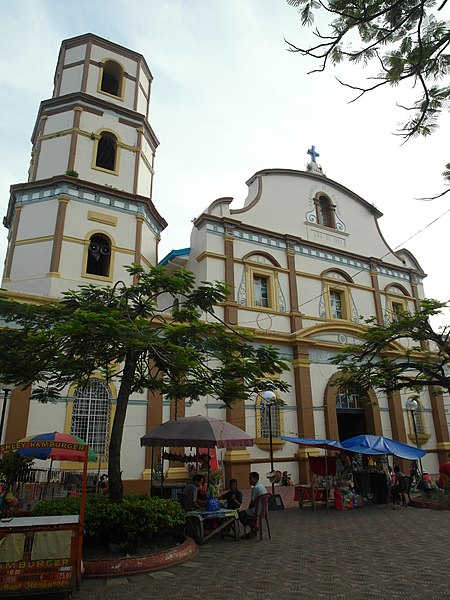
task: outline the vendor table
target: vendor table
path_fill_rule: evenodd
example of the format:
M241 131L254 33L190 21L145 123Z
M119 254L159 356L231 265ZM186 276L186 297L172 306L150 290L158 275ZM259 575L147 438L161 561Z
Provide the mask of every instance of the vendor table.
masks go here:
M79 589L80 579L79 545L82 539L78 515L62 516L25 517L0 520L0 597L57 592L67 592L70 598L73 590Z
M305 484L295 485L294 497L294 501L298 501L299 508L303 508L306 503L310 503L314 511L316 510L316 505L325 503L327 507L327 511L329 510L330 498L330 488L324 487L318 487Z
M227 529L232 529L235 540L239 539L239 535L238 514L237 510L229 509L222 509L215 511L190 511L186 513L186 533L195 539L198 544L201 545L210 538ZM205 523L210 522L211 525L215 520L217 527L205 530Z

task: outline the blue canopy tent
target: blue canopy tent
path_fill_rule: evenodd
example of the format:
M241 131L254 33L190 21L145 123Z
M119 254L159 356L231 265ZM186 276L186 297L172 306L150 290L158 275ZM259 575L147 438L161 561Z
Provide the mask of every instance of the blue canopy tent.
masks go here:
M322 439L306 438L293 437L285 436L279 436L280 439L301 445L331 450L344 450L340 442L335 440Z
M425 455L426 451L420 449L391 439L383 436L369 435L361 435L345 440L342 444L342 449L349 451L367 454L384 454L396 456L400 458L411 460L417 460Z

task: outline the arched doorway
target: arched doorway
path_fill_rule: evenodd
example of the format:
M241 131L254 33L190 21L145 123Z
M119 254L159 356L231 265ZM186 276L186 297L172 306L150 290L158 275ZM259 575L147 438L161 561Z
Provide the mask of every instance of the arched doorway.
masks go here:
M342 441L358 435L368 433L367 428L365 409L365 403L367 403L367 396L359 393L356 389L348 385L342 385L337 388L336 395L336 409L339 435L339 439Z
M373 390L364 391L334 382L343 374L337 371L329 380L325 390L324 398L325 420L326 438L331 439L338 439L342 441L351 437L362 434L383 435L379 405L377 397Z

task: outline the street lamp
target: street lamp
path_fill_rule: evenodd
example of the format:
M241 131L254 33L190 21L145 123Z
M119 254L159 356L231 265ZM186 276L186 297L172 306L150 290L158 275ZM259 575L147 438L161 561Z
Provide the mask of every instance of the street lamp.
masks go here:
M415 437L416 445L419 449L419 445L417 429L415 417L415 412L419 406L418 402L414 396L410 396L407 400L405 404L407 410L410 411L412 420ZM420 472L421 476L423 473L423 468L421 458L419 458Z
M269 424L269 440L270 454L271 472L274 472L273 451L272 423L272 406L276 399L276 395L271 391L266 391L261 394L262 401L263 407L264 405L264 410L268 410ZM275 495L275 485L272 480L272 495Z
M0 421L0 442L1 444L3 434L3 430L6 412L7 402L8 397L9 393L15 386L11 384L3 383L0 382L0 389L3 390L4 394L2 410Z

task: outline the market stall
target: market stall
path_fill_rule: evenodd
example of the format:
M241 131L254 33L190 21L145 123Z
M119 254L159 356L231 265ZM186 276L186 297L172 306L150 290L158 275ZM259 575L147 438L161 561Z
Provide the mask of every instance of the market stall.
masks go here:
M209 484L210 454L217 447L222 448L252 446L255 441L246 432L226 421L210 417L200 416L192 416L164 423L141 438L141 446L152 446L152 466L154 462L153 449L157 447L190 448L191 452L179 456L179 461L188 462L194 458L198 462L201 456L206 457L208 482ZM187 515L187 533L192 535L199 544L203 544L206 540L222 531L232 529L236 540L238 535L238 514L236 510L217 509L213 511L188 510ZM163 459L168 455L163 452L161 458L161 497L164 493L163 469ZM215 527L205 534L204 525L211 520L215 520ZM195 454L191 451L195 447Z
M184 453L178 456L179 462L195 464L197 471L199 462L203 459L206 468L207 478L209 483L209 471L211 464L211 453L216 447L223 448L250 446L254 444L254 439L244 431L230 423L220 419L198 415L167 422L149 432L141 438L141 446L147 446L152 447L151 462L154 466L154 447L167 448L173 447L188 448L195 448L195 452ZM152 468L151 479L151 494L154 490L153 481L155 470L158 475L162 496L164 496L164 457L170 457L168 453L163 452L161 456L161 463L158 469Z
M426 451L391 439L384 436L380 436L364 434L343 441L342 446L344 450L355 453L370 456L365 465L352 470L355 487L363 496L378 504L388 503L390 488L390 482L387 470L387 456L393 456L408 460L414 461L426 455Z
M335 440L303 438L280 436L284 440L306 447L320 448L325 450L325 457L316 457L324 464L315 469L312 465L315 459L309 458L309 462L311 474L311 484L295 486L295 498L301 508L308 501L314 509L319 502L326 503L327 509L333 501L335 509L348 509L362 506L362 498L366 497L375 503L386 503L389 495L389 480L387 466L387 456L394 456L410 460L417 460L427 453L423 450L382 436L368 435L361 435L341 442ZM326 457L329 450L338 453L336 457ZM334 467L336 461L334 476L331 472ZM359 455L365 456L364 462Z
M88 457L94 461L95 454L89 455L89 447L84 443L57 440L54 434L43 434L36 439L0 445L0 453L15 452L25 456L41 459L83 461L82 485L79 515L51 517L9 517L0 521L0 597L15 595L67 592L70 598L74 589L79 589L81 578L82 550Z
M336 486L335 475L336 477L336 460L335 456L328 456L328 450L340 451L342 447L339 441L325 439L303 438L284 436L280 436L281 439L306 447L325 449L325 456L319 457L308 457L308 461L310 473L310 483L297 485L294 488L294 500L298 501L300 509L309 503L315 511L317 504L325 504L328 512L330 504L334 502L334 494Z

